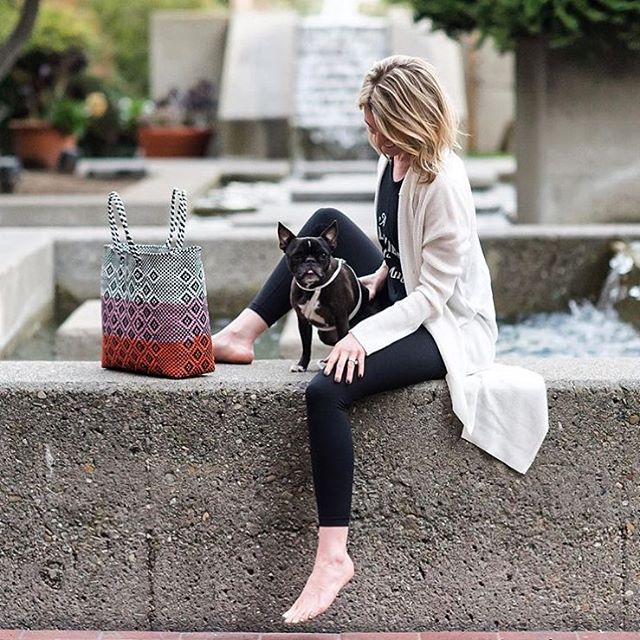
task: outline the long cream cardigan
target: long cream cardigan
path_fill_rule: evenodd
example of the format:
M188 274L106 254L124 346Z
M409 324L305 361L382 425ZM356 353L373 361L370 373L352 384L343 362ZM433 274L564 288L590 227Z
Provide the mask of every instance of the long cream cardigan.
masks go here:
M412 333L422 324L432 334L447 368L446 380L454 412L463 424L462 437L524 475L532 463L548 430L547 394L544 378L536 372L520 367L495 362L495 345L498 335L490 274L478 237L475 207L469 181L463 161L453 150L449 150L440 172L431 184L419 183L417 174L411 169L407 171L399 193L398 214L398 249L407 296L372 316L361 321L350 331L369 355ZM381 154L378 165L374 212L377 204L381 178L389 160Z

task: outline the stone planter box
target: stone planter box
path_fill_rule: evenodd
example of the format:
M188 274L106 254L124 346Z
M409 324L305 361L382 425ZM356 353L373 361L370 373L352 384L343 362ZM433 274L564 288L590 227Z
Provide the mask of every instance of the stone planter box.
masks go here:
M595 62L585 61L570 49L551 49L543 38L520 38L516 48L516 114L515 141L517 165L518 221L528 223L634 222L640 220L640 126L640 53L621 49L606 56L598 56Z

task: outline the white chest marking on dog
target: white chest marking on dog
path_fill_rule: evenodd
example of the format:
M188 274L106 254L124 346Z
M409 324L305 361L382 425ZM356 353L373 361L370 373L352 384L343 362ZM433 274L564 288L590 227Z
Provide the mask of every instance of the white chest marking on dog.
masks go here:
M303 316L312 324L317 323L325 325L326 321L320 314L316 313L319 306L319 298L321 290L316 289L310 299L304 303L298 305Z
M301 285L294 279L298 287L308 291L313 291L314 293L308 301L302 304L298 304L303 316L308 319L310 323L320 323L324 326L319 327L315 325L318 331L327 331L335 329L335 326L326 326L326 320L316 312L319 305L319 300L320 291L334 280L338 274L343 264L349 267L354 277L357 281L357 276L351 267L344 259L338 257L338 267L334 272L330 279L322 285L312 288L305 287ZM348 316L349 321L356 315L360 308L362 303L362 292L360 286L358 286L358 300L354 308Z

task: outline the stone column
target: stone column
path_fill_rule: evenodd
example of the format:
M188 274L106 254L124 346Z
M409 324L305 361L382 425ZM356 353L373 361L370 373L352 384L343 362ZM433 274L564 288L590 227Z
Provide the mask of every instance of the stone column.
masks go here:
M551 49L541 37L521 39L516 47L516 110L515 147L517 164L518 222L531 223L637 222L640 218L640 114L640 53L621 49L590 63L567 49Z

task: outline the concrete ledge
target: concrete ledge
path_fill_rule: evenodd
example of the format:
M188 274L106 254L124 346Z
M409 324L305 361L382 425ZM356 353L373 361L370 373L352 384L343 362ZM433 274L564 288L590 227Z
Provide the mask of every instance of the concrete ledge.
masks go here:
M539 225L518 225L504 229L478 229L482 245L492 278L492 285L497 312L502 316L568 309L568 300L588 298L595 302L609 271L608 261L612 256L611 242L615 239L640 240L640 224L585 226ZM257 228L235 228L221 221L209 221L210 225L200 223L186 230L187 243L202 246L206 281L212 315L236 314L247 304L283 255L277 245L276 222ZM49 230L55 242L56 280L60 302L67 313L84 300L99 297L99 277L103 243L109 241L108 229L85 228ZM132 227L132 233L137 242L165 242L167 229L157 227ZM372 225L365 230L373 242L378 243ZM292 229L295 233L303 225L297 224Z
M12 352L20 340L26 339L36 331L41 324L52 316L54 307L54 245L52 239L45 233L16 231L6 234L0 234L0 358Z
M75 310L70 315L58 329L55 338L55 359L68 361L83 360L95 361L101 359L102 341L101 299L85 301Z
M289 373L289 362L273 360L244 365L218 365L216 371L199 378L175 381L101 369L98 362L0 362L0 575L0 628L137 628L245 631L290 631L279 617L298 595L312 565L316 539L316 514L308 446L304 389L315 373ZM452 413L444 381L432 381L371 396L350 406L356 462L350 547L357 574L326 614L296 630L337 632L344 623L353 631L383 627L387 630L592 629L640 630L640 556L638 518L640 511L640 370L638 359L504 359L499 360L538 370L547 380L551 429L531 469L523 477L459 437L461 426Z
M135 224L140 225L167 225L171 192L173 186L187 190L190 206L225 174L236 174L258 176L275 174L283 177L289 172L289 164L285 161L268 161L233 159L191 159L145 159L150 175L119 191L129 210L135 212ZM113 189L109 180L105 180L102 194L86 194L0 195L0 226L50 226L73 227L80 225L108 226L106 219L107 194Z

